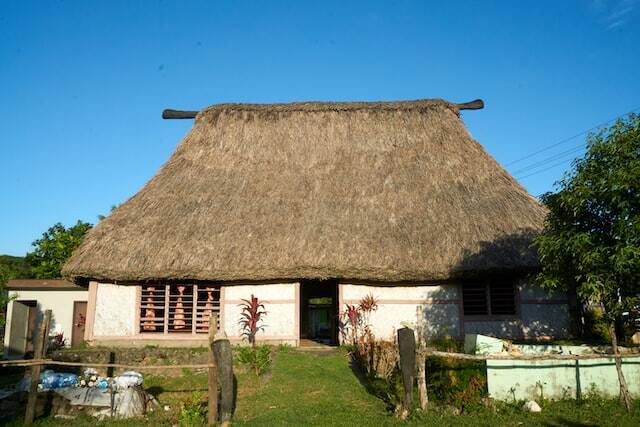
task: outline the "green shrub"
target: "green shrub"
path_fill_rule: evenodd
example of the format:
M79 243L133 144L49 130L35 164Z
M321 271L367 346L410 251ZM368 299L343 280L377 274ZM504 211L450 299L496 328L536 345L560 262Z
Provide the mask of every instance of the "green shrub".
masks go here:
M394 411L401 406L404 394L404 388L401 374L398 369L394 369L387 377L379 377L371 375L368 375L367 380L367 388L369 392L386 403L388 411Z
M258 377L268 370L271 364L271 348L267 345L261 345L263 346L249 347L236 347L235 357L238 363L248 366Z
M469 361L454 359L447 359L439 357L429 357L426 362L427 390L431 399L454 405L462 412L468 411L481 404L481 399L487 396L486 364L481 361Z
M586 337L609 343L611 340L611 336L609 330L609 326L607 321L604 317L602 310L597 308L587 308L584 313L584 320L585 324L584 329Z
M460 353L463 352L463 344L462 342L451 337L444 336L442 337L437 337L431 338L426 341L426 347L431 350L436 350L438 351Z
M289 353L292 349L293 348L290 344L286 343L282 343L278 345L278 352L285 353Z
M185 400L179 403L179 410L178 417L179 425L185 427L193 427L207 425L206 405L202 400L202 396L198 393L194 393L191 398Z

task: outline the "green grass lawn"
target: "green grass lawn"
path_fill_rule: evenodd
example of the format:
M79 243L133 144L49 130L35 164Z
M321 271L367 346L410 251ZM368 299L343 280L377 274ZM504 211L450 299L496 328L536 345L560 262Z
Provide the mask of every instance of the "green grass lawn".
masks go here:
M344 353L312 354L289 350L275 353L272 369L260 378L237 368L238 396L234 424L251 426L292 425L324 426L381 425L471 426L476 425L503 426L640 426L640 405L636 403L633 414L628 415L616 401L589 400L578 403L571 401L542 403L543 410L542 414L528 414L520 411L520 405L498 404L496 410L480 409L465 415L452 415L449 409L436 403L431 404L433 408L425 413L416 413L409 421L401 421L395 418L389 409L389 403L367 391L370 387L365 386L351 370L348 357ZM162 407L142 420L130 420L98 422L90 418L78 418L72 421L53 418L44 418L37 420L36 425L43 426L81 425L136 426L169 426L178 424L181 402L205 402L207 374L185 371L179 376L145 376L145 387L159 399ZM20 425L20 420L16 419L9 425ZM164 404L170 406L169 412L163 409Z

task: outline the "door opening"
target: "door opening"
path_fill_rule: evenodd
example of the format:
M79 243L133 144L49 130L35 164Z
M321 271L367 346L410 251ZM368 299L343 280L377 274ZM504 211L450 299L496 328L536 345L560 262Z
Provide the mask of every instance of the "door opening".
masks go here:
M33 300L18 300L13 301L9 342L9 346L6 350L9 357L14 358L28 358L33 357L34 347L34 340L37 323L38 312L37 301Z
M84 337L86 321L87 301L74 301L73 314L73 322L71 342L71 346L77 346L84 342Z
M300 299L300 338L330 345L337 345L338 341L338 284L337 280L302 280L300 286L301 286Z

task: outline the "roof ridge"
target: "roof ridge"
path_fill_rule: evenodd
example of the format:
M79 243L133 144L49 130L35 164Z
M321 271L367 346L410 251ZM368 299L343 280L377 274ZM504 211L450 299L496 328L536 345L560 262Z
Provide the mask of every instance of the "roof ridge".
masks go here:
M342 102L326 101L311 101L284 103L268 103L264 104L254 103L228 103L214 104L202 110L199 114L203 114L213 111L258 111L281 112L299 112L332 111L373 110L405 110L424 109L438 107L448 108L457 113L459 109L458 105L442 99L417 99L415 100L387 101L346 101Z

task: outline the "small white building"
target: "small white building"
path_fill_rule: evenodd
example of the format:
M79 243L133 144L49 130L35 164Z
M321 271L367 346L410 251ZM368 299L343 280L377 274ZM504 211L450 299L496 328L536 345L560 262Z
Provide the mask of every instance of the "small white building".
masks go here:
M8 294L11 299L7 306L4 342L5 353L6 357L22 357L33 352L34 339L45 310L51 309L52 313L52 319L50 329L50 335L61 335L67 345L78 345L84 341L87 301L87 288L65 280L39 279L20 279L9 281L7 285Z

